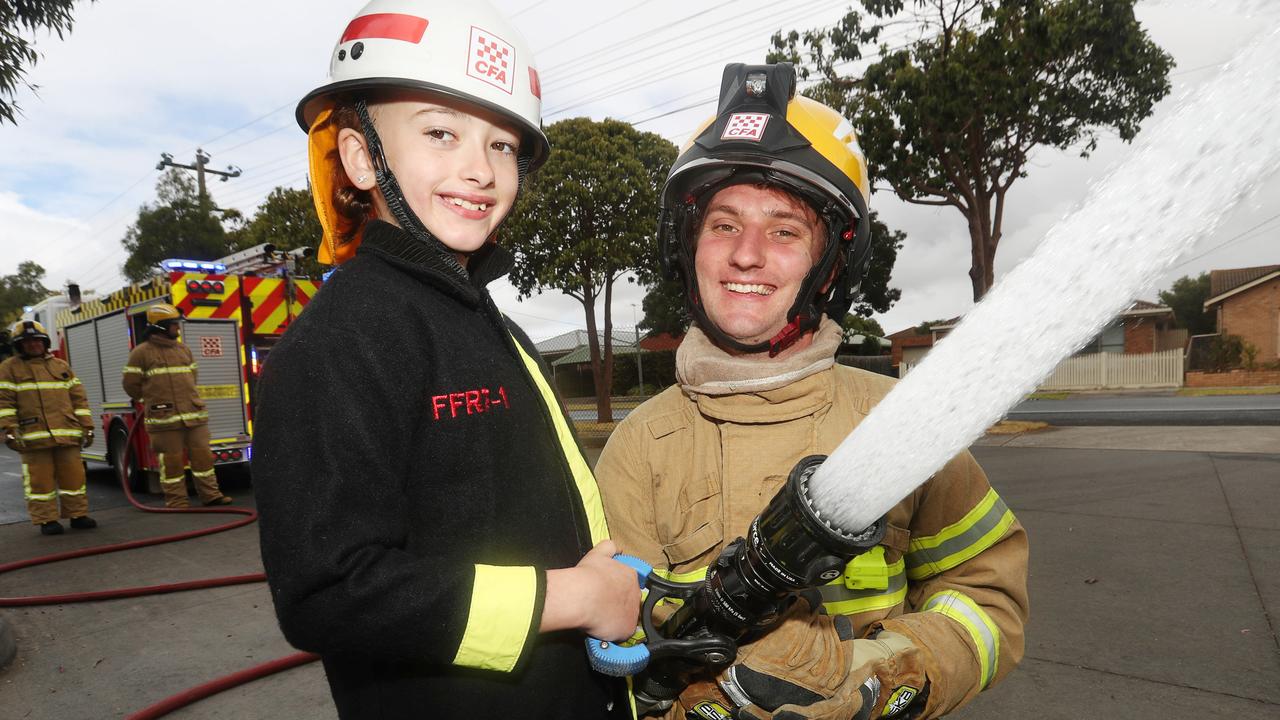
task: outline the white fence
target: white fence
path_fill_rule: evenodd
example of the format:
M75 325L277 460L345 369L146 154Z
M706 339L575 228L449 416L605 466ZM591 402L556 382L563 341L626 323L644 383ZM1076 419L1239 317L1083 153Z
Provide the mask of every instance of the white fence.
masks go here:
M1146 354L1130 354L1100 353L1069 358L1061 363L1053 373L1042 383L1041 388L1047 390L1078 389L1180 387L1183 383L1184 358L1181 348Z
M1065 359L1039 387L1043 390L1178 387L1183 385L1184 371L1183 353L1180 348L1146 354L1131 354L1099 353ZM899 366L900 377L905 377L914 365L902 361Z

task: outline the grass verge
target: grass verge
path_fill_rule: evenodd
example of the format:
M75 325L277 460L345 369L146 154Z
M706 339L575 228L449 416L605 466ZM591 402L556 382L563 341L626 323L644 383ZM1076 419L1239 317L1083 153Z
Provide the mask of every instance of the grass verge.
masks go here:
M1177 392L1177 396L1191 397L1225 395L1259 395L1280 394L1280 386L1259 386L1255 387L1224 387L1180 388Z

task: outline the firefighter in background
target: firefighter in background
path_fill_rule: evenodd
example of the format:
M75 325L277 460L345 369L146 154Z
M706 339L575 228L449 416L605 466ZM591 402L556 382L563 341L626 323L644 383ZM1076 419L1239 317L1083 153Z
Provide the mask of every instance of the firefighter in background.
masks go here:
M147 309L147 339L133 349L123 370L123 387L130 396L144 405L145 425L161 467L161 484L167 508L189 507L185 478L184 450L189 461L199 498L205 506L230 504L233 499L222 494L216 481L208 427L208 411L197 391L197 366L189 349L179 339L180 311L170 304L158 303Z
M662 197L660 235L666 268L683 279L686 303L695 321L676 353L678 383L640 406L616 426L596 466L609 526L620 548L654 565L654 573L679 580L700 578L732 539L743 535L804 456L830 453L892 388L890 378L834 363L845 318L870 257L867 166L851 126L833 109L796 93L792 66L729 65L724 75L718 116L702 128L673 164ZM1027 536L968 451L962 453L886 514L887 532L877 547L849 562L842 576L792 606L788 615L762 637L747 637L731 667L696 678L665 717L814 720L935 718L951 712L1006 675L1022 658L1027 605Z
M77 529L93 529L97 524L88 514L85 473L79 449L91 445L94 437L92 420L85 391L67 363L49 354L50 339L40 322L19 320L9 332L14 354L0 364L0 429L7 445L21 455L25 499L32 522L47 536L64 533L59 517L69 518L71 527Z

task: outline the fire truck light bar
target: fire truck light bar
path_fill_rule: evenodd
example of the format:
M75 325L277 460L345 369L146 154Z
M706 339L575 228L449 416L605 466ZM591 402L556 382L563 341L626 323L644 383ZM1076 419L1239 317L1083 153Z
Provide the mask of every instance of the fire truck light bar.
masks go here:
M226 264L200 261L177 259L167 259L161 262L162 267L170 271L189 270L202 271L208 273L226 273Z

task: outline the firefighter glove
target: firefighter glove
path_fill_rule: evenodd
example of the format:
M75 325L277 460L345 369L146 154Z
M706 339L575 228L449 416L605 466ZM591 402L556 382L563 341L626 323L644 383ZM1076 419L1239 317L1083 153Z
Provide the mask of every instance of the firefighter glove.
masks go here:
M849 617L813 613L804 599L795 603L779 625L761 639L742 648L735 663L718 676L719 686L735 708L735 718L755 720L867 720L871 718L909 718L923 707L928 690L923 655L907 636L883 630L873 638L856 639Z
M12 450L21 452L23 448L23 443L12 428L5 428L4 433L4 442Z
M86 429L83 431L81 444L82 448L89 448L93 443L95 435L92 429Z

